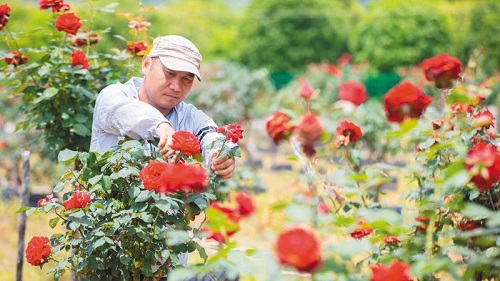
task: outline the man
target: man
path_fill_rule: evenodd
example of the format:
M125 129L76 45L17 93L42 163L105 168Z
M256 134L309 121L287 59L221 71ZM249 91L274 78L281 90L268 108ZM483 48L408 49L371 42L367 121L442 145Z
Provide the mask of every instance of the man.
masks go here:
M168 148L172 143L172 135L175 131L182 130L191 132L200 139L203 155L215 174L227 179L231 177L235 168L235 160L229 157L213 159L215 154L208 150L217 135L215 131L217 127L213 120L194 106L183 101L191 89L195 78L201 81L199 70L202 57L195 45L186 38L176 35L171 35L156 38L153 42L153 47L148 55L143 57L141 66L143 78L133 77L124 84L118 83L109 86L103 89L97 98L94 110L90 151L106 151L116 145L120 136L128 136L135 139L152 140L159 137L158 150L167 159L175 153Z

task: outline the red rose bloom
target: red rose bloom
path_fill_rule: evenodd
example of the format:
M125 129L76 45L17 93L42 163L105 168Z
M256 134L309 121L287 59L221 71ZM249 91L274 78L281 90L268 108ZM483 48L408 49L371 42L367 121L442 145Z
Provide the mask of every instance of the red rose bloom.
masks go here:
M351 54L347 53L343 53L336 61L337 65L342 66L344 66L350 63L352 58Z
M350 234L351 237L356 239L360 239L372 233L373 231L373 229L363 221L359 221L361 222L358 222L358 227L353 231Z
M88 69L89 67L88 61L86 57L84 52L82 50L78 49L78 50L73 51L71 55L71 63L73 67L81 65L84 69Z
M495 145L484 142L480 142L472 147L469 151L465 160L465 167L472 176L470 181L475 184L475 186L483 192L488 190L495 184L500 181L500 152Z
M22 54L18 51L10 51L9 55L4 58L5 62L10 65L18 66L26 63L29 59L28 55Z
M266 130L269 136L273 141L276 145L283 141L288 139L292 134L295 127L290 124L291 117L282 111L278 109L272 116L267 119L266 124Z
M481 221L473 220L469 220L464 218L458 223L457 228L461 231L465 232L466 231L470 231L481 227Z
M158 161L152 161L141 169L139 176L146 190L154 190L158 189L163 186L163 182L162 175L163 171L167 169L168 165L167 163Z
M373 275L370 281L411 281L411 278L409 274L409 265L402 262L398 260L394 260L389 266L381 265L372 266L371 268Z
M63 14L59 15L57 19L56 18L55 26L57 30L66 32L67 33L74 35L76 35L78 30L82 25L81 21L80 23L80 18L78 17L73 13L65 13L67 14Z
M0 6L0 31L3 29L8 22L10 14L11 9L9 5L6 3L1 5Z
M54 194L50 194L46 196L46 197L39 200L38 199L37 206L38 207L43 207L46 203L51 202L58 202L59 200L52 195Z
M25 251L27 262L34 266L38 266L43 262L47 262L48 258L51 253L51 247L49 243L49 239L46 237L34 236L28 243L28 245Z
M90 33L86 30L83 31L78 33L74 36L72 40L74 45L78 47L86 46L88 43L88 45L92 45L97 44L100 38L99 34L95 32Z
M201 192L207 188L208 180L206 171L201 165L191 164L178 163L174 164L168 164L166 168L161 175L161 179L162 183L159 188L155 188L155 192L168 194L178 192L184 192L188 193L195 192Z
M132 42L128 44L126 48L128 52L129 52L133 55L142 56L143 54L148 48L144 42L140 41L138 42Z
M342 70L335 66L336 65L330 64L328 66L328 73L334 77L340 77L342 74Z
M225 135L227 140L229 140L233 142L233 143L237 143L240 139L243 139L243 134L242 134L244 130L242 130L240 125L234 124L228 124L228 125L221 127L217 128L217 133L221 133Z
M63 0L40 0L40 4L39 2L40 8L41 10L51 8L53 13L67 11L71 10L69 4L64 3Z
M419 118L423 113L427 106L432 102L433 98L424 94L421 90L408 80L404 80L388 91L383 98L384 106L389 121L400 123L408 118Z
M335 141L336 146L339 147L340 145L344 145L347 146L350 142L354 142L358 140L358 139L362 137L362 132L358 125L354 123L347 121L343 120L337 127L336 129L337 135Z
M62 203L62 204L66 210L69 210L79 208L85 208L91 201L91 199L90 194L84 192L78 191L74 193L73 193L70 198Z
M187 156L191 156L195 154L199 154L201 151L201 146L198 137L187 131L176 131L172 136L172 144L170 148L177 151L180 151Z
M385 235L384 238L384 243L386 244L397 243L401 242L397 236L391 236Z
M474 115L473 116L473 122L472 122L474 127L480 129L489 129L490 127L494 127L494 122L495 118L492 113L488 110L484 110L486 111L479 112Z
M251 196L248 193L244 192L238 192L236 195L236 201L238 205L238 209L239 213L243 216L248 216L255 212L255 205L253 201Z
M302 145L312 144L319 140L323 132L323 127L318 116L312 113L306 113L301 120L296 128L299 140Z
M316 234L310 229L303 227L293 227L283 231L278 235L275 248L276 253L279 260L282 264L293 266L298 270L302 272L311 272L315 271L321 262L321 248L319 240Z
M425 76L428 81L434 81L436 89L437 88L443 89L448 88L452 85L452 81L458 79L462 70L462 65L460 60L445 53L423 60L420 65L424 72Z
M212 239L217 241L220 243L225 243L229 237L235 234L239 230L239 226L238 222L241 218L241 217L238 211L234 209L220 205L216 201L212 201L208 209L214 209L220 211L225 219L225 221L222 225L218 224L218 227L215 227L208 219L203 228L203 232L207 234L207 239Z
M308 83L304 81L304 82L301 83L301 88L299 93L300 97L306 100L309 100L313 98L314 94L314 88Z
M339 97L338 95L339 100L343 100L348 101L358 106L367 100L368 98L364 85L356 81L349 81L347 82L341 83L339 86Z

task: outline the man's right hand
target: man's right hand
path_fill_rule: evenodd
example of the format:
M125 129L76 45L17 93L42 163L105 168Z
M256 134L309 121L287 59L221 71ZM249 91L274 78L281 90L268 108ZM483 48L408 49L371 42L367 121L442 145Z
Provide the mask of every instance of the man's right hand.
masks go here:
M157 127L156 132L157 135L160 139L158 145L158 147L160 151L160 155L161 155L167 159L171 156L173 156L175 152L174 150L169 149L169 148L172 144L172 135L176 132L170 124L165 122L166 123L162 123Z

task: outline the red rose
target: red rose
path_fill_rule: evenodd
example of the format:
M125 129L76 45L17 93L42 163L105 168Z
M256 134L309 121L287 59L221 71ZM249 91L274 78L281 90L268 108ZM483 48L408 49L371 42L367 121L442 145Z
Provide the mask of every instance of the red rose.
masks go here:
M342 66L344 66L350 63L351 61L351 54L347 53L343 53L336 61L337 65Z
M391 236L385 235L384 238L384 243L386 244L397 243L401 242L397 236Z
M465 160L465 167L473 177L469 180L479 189L484 192L490 189L495 184L500 181L500 151L492 144L484 142L480 142L472 147L469 151Z
M457 228L458 229L461 231L465 232L466 231L470 231L481 227L481 221L473 220L469 220L464 218L458 223Z
M34 266L38 266L43 262L47 262L48 258L51 253L51 247L49 243L49 239L46 237L34 236L28 243L28 245L25 251L27 262Z
M23 54L22 54L18 51L10 51L9 55L7 55L4 59L7 64L17 66L24 64L29 60L29 57L27 55Z
M163 171L167 169L168 165L167 163L158 161L153 161L148 163L145 167L141 169L139 176L146 190L155 190L160 188L164 184L161 174L162 176Z
M40 0L39 3L40 8L41 10L50 8L55 6L59 6L63 4L63 0Z
M462 70L462 65L460 60L445 53L423 60L420 65L424 72L425 76L428 81L435 81L435 87L442 89L448 88L452 85L452 81L458 79Z
M296 128L299 140L302 145L312 144L319 140L323 132L323 127L318 116L312 113L306 113L301 120Z
M426 108L432 101L432 97L424 95L421 90L408 80L404 80L388 91L383 98L384 106L389 121L400 123L408 118L418 118L422 115Z
M207 234L207 239L212 239L217 241L220 243L225 243L229 237L235 234L239 230L239 226L238 222L241 217L238 211L221 205L214 201L212 201L208 209L211 210L216 210L221 212L222 218L225 222L220 222L220 221L216 224L212 224L210 220L207 221L203 228L203 232Z
M367 95L365 87L360 83L356 81L350 81L342 83L339 86L339 97L338 95L339 100L343 100L351 102L356 105L358 106L368 99L368 95Z
M65 13L67 14L63 14L59 15L57 19L56 18L55 26L57 30L66 32L67 33L74 35L76 35L78 30L82 25L81 21L80 23L80 18L78 17L73 13Z
M88 69L89 67L88 61L86 57L84 52L82 50L78 49L78 50L73 51L71 55L71 63L73 67L81 65L84 69Z
M250 215L255 212L255 205L253 201L251 196L248 193L244 192L238 192L236 195L236 201L238 205L238 208L239 212L242 216L246 216Z
M51 8L53 13L60 12L68 11L71 9L70 8L69 4L64 3L63 0L40 0L40 4L39 2L40 8L41 10Z
M304 272L312 272L316 270L321 262L321 248L319 239L313 231L304 227L297 226L285 230L280 233L277 238L275 249L279 261L283 264L293 266L298 270Z
M480 129L489 129L490 127L494 127L494 122L495 118L492 113L488 110L484 110L486 111L479 112L474 115L473 116L473 120L472 124L475 128Z
M373 229L367 224L363 221L359 221L361 222L358 222L358 227L353 231L350 234L351 237L356 239L360 239L372 233L373 231Z
M148 49L147 45L144 42L140 41L138 42L132 42L128 44L126 48L128 52L129 52L134 55L141 56L142 56L144 52Z
M8 22L10 14L11 9L9 5L6 3L1 5L0 6L0 30L2 30Z
M334 77L340 77L342 74L342 70L335 66L336 65L330 64L328 66L328 73Z
M308 100L312 99L314 95L314 88L308 83L304 81L304 82L301 83L301 88L299 94L303 99Z
M234 124L228 124L228 125L221 127L218 128L216 132L221 133L225 135L227 140L229 140L233 142L233 143L237 143L240 139L243 139L243 134L242 134L244 130L242 130L240 125Z
M178 192L184 192L188 193L195 192L201 192L206 189L208 183L208 179L206 171L201 165L193 164L175 163L177 164L167 164L166 169L164 169L161 175L161 179L162 183L159 187L155 189L155 192L168 194Z
M373 275L370 281L411 281L409 273L409 265L402 262L398 260L394 260L389 266L381 265L372 266L371 268Z
M170 148L177 151L181 152L187 156L190 156L201 153L201 146L198 137L187 131L176 131L172 136L172 144Z
M266 121L266 130L269 136L273 141L276 145L283 141L288 139L292 134L295 127L290 124L291 119L289 115L280 110L278 110L270 117Z
M337 135L335 140L335 144L338 148L342 145L343 145L347 146L350 142L354 142L358 140L358 139L362 137L362 132L359 126L354 123L347 121L343 120L337 127L336 129Z
M100 38L99 34L95 32L90 33L86 30L83 31L78 33L74 36L72 41L74 45L80 47L88 45L92 45L97 44Z
M78 191L74 193L73 193L70 198L62 203L62 204L66 210L69 210L79 208L84 208L91 202L91 198L89 194L84 192Z
M46 196L46 197L39 200L38 199L37 206L38 207L43 207L46 203L51 202L57 202L59 201L58 198L54 198L53 194L50 194Z

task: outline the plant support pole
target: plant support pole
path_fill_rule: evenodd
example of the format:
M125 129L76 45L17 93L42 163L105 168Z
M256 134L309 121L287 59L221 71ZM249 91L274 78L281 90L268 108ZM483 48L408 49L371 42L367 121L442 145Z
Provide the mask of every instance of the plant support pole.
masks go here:
M19 216L18 242L17 255L16 281L22 281L22 274L24 255L24 243L27 217L25 212L21 212ZM22 180L20 196L21 198L21 206L27 206L29 203L29 191L30 171L30 167L29 162L30 152L25 150L22 154Z

